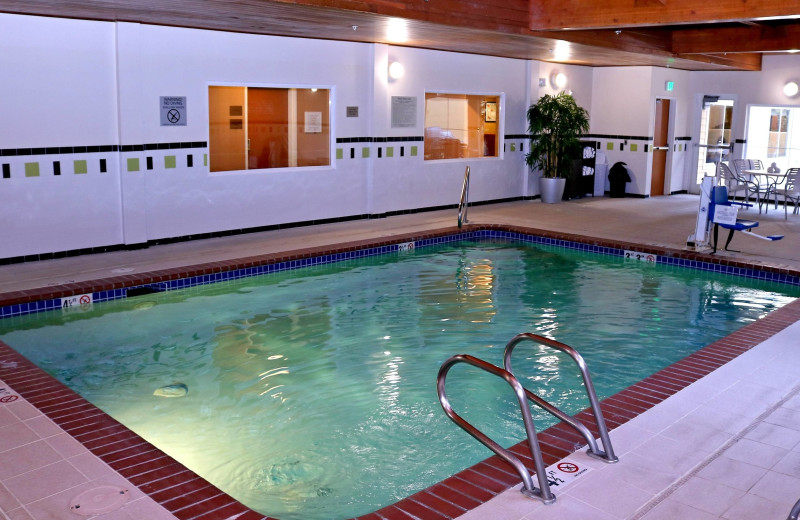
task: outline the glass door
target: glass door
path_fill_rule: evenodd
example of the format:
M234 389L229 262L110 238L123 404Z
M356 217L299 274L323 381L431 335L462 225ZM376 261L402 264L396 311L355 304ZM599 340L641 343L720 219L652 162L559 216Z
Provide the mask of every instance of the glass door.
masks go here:
M720 161L727 161L731 159L730 155L732 150L732 123L734 103L734 99L721 99L717 96L704 96L700 116L700 128L697 152L696 176L694 183L696 191L704 176L716 174L717 166Z

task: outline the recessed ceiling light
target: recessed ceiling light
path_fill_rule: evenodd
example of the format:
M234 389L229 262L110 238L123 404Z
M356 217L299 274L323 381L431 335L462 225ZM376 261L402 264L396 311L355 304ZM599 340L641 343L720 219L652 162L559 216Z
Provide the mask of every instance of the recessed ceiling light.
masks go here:
M389 20L387 30L387 40L394 43L405 43L408 39L407 23L405 20L397 18L393 18Z

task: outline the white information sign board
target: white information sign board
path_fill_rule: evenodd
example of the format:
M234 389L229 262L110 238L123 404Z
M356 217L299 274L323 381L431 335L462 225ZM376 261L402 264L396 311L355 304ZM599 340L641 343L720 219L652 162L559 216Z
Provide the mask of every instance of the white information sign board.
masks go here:
M737 220L738 206L731 206L715 205L713 222L719 224L735 225Z
M304 113L304 133L322 133L322 112L308 112L308 111Z
M391 96L391 128L411 128L416 127L417 115L417 97L409 96Z

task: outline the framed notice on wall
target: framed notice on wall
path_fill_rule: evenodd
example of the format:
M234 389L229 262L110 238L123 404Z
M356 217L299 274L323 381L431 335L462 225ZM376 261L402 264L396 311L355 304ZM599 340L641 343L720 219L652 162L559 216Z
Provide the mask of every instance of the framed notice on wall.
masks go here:
M497 122L497 102L486 102L485 111L485 122L493 123Z
M407 96L391 96L391 128L403 128L416 127L417 109L417 97Z
M322 133L322 112L305 112L305 118L304 133Z

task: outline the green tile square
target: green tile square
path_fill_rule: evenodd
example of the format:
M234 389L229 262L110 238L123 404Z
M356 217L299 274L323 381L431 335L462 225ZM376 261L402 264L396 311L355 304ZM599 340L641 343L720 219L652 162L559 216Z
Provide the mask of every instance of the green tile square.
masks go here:
M140 169L139 158L128 158L127 161L127 171L132 172L140 171Z
M510 150L511 152L515 152L516 150L516 143L511 143L510 146Z
M606 146L607 150L613 150L614 148L614 144L612 142L608 142Z
M176 156L172 155L174 156L165 156L165 168L167 169L176 168Z
M638 150L638 146L639 145L631 143L633 144L630 144L630 151L635 152Z
M370 156L370 148L368 147L363 147L362 150L362 158L369 158Z
M343 159L343 149L341 148L337 148L336 151L336 159L339 160Z
M418 154L418 147L416 146L411 146L410 151L410 155L413 156L417 156Z
M87 160L73 160L74 172L76 174L88 174Z
M394 153L393 151L393 147L387 147L386 150L386 157L393 157Z
M39 166L39 162L30 162L25 164L25 177L36 177L40 176Z

